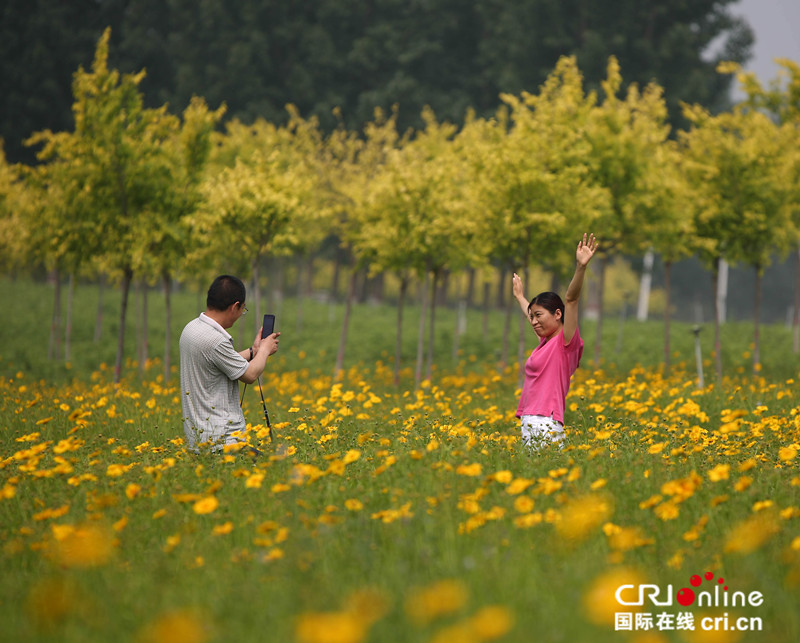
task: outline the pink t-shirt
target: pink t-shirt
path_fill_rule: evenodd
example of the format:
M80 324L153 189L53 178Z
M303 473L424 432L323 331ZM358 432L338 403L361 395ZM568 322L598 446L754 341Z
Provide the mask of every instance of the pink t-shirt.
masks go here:
M517 411L517 418L526 415L552 416L555 420L564 423L565 399L570 386L570 378L578 367L583 351L584 343L577 329L569 344L565 345L561 331L547 341L540 340L539 344L532 352L525 366L525 378L520 401Z

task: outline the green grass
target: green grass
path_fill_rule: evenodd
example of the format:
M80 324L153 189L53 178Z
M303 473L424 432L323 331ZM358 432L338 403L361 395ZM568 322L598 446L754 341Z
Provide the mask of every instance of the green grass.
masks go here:
M56 383L83 377L102 366L114 367L119 327L120 292L108 286L104 292L102 333L98 341L94 340L99 294L97 285L80 284L75 288L69 362L64 360L67 287L62 288L62 327L58 333L62 351L53 359L47 359L54 302L54 286L32 281L1 279L0 296L9 306L0 333L0 374L12 375L18 371ZM277 328L282 332L281 351L274 368L297 369L303 353L313 358L315 368L322 372L333 373L344 313L344 303L323 303L313 299L287 299L277 308ZM644 322L607 317L604 321L599 364L595 364L596 322L585 319L580 327L585 343L583 366L600 367L622 374L637 366L658 367L664 362L664 333L661 319ZM439 307L436 319L435 367L445 372L456 368L479 369L488 364L498 365L503 357L505 312L493 308L485 321L483 310L468 309L465 335L458 337L458 355L454 358L457 313L454 308ZM396 334L396 310L392 305L356 304L353 310L346 349L345 366L371 365L380 360L391 366L394 361ZM761 329L761 354L762 374L772 379L787 379L800 373L800 355L793 353L791 329L783 325L767 325ZM735 321L722 326L722 363L725 376L752 373L753 324ZM204 294L180 290L173 295L173 319L171 331L171 365L178 365L178 341L183 325L204 309ZM160 290L151 290L148 295L148 356L163 361L165 341L165 300ZM695 371L695 337L692 324L672 322L670 336L672 363ZM141 319L141 296L132 290L126 324L125 369L135 368ZM414 370L420 309L412 303L404 310L403 367ZM249 346L259 321L250 295L251 316L237 323L231 332L238 346ZM713 324L704 324L700 336L706 382L713 380ZM519 316L515 308L508 340L510 364L515 362L519 337ZM536 340L530 328L525 327L525 350L529 352Z

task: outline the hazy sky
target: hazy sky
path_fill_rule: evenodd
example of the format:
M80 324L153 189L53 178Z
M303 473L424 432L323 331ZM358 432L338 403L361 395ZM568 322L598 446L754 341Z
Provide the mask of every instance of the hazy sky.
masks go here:
M788 58L800 64L800 0L741 0L736 4L731 5L731 11L744 17L754 30L755 40L752 60L745 66L746 70L755 72L764 86L776 76L779 68L772 60L777 57Z

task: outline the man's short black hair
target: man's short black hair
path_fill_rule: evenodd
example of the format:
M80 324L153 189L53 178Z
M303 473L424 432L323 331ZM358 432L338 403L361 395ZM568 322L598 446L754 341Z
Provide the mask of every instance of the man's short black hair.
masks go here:
M242 281L237 277L229 275L219 275L213 282L208 290L206 303L208 308L214 310L223 311L233 304L239 302L244 306L246 295L246 290Z

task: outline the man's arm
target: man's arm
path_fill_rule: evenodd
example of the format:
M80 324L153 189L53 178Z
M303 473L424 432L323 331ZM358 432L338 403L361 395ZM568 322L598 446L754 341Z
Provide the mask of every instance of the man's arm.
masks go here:
M276 332L260 341L255 352L252 360L250 361L246 370L238 379L248 384L255 382L264 370L269 356L273 354L278 350L278 346L280 333ZM249 358L249 348L246 352Z

